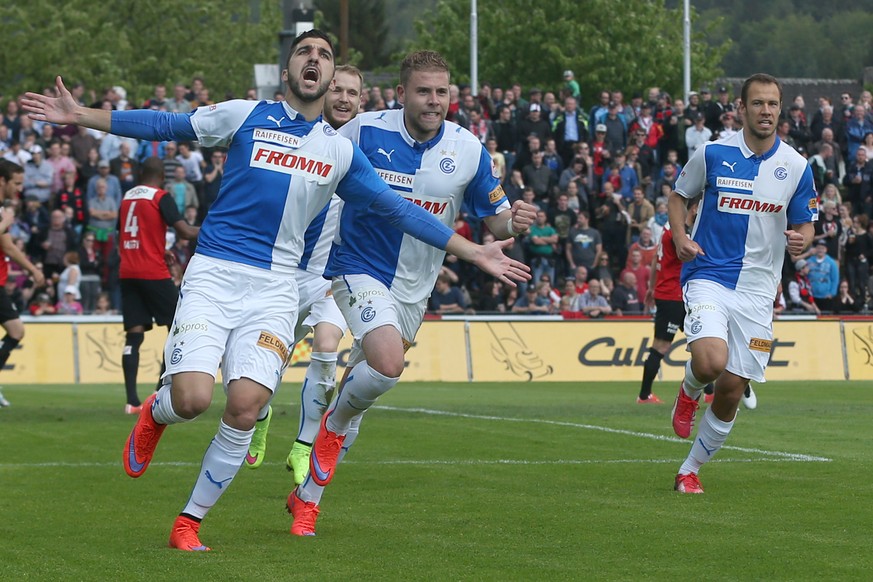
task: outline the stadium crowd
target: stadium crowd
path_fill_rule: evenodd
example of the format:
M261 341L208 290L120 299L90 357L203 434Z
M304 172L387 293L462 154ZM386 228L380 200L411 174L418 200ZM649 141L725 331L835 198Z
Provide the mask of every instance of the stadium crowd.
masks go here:
M621 91L601 91L597 102L583 109L578 83L569 69L553 90L484 84L475 97L469 86L452 84L448 119L470 130L487 147L510 202L523 199L539 207L537 221L528 234L520 236L508 253L532 266L532 283L512 289L448 255L429 303L432 313L499 312L521 314L561 314L572 317L644 314L652 263L667 219L666 198L689 155L702 143L732 135L743 126L736 113L738 97L725 86L691 92L687 103L654 86L626 100ZM140 163L154 155L164 160L166 186L188 223L198 226L209 210L221 184L225 151L200 147L198 143L140 142L80 127L36 122L21 114L18 99L5 100L0 128L0 156L25 168L23 197L12 201L18 218L9 230L17 244L47 276L46 288L39 288L11 262L6 290L23 314L114 314L120 307L116 229L128 227L118 215L122 194L138 183ZM873 255L873 104L869 90L857 97L846 93L820 100L809 120L802 95L786 101L777 135L809 159L820 198L815 244L802 256L785 262L782 293L774 305L777 312L867 312L873 302L870 266ZM190 84L158 85L145 101L128 100L123 87L106 88L99 97L79 83L71 90L79 103L105 109L149 108L183 113L213 103L203 79L194 77ZM168 230L167 255L177 284L194 250L190 243ZM374 86L363 91L362 111L400 108L394 89ZM455 232L477 243L492 237L485 226L462 211L455 221ZM255 89L248 90L246 99L256 99Z

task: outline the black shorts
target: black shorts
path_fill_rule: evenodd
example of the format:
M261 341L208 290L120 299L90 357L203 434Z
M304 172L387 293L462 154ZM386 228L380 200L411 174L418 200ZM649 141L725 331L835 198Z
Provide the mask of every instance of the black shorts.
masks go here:
M683 301L661 300L656 300L655 329L655 338L672 342L677 331L684 331L685 307Z
M20 318L20 314L16 306L12 301L7 292L4 286L0 286L0 324Z
M122 307L123 323L125 330L138 326L143 326L146 331L152 329L154 322L161 326L168 326L172 324L178 298L178 290L172 279L153 280L135 279L121 279L120 284L122 300Z

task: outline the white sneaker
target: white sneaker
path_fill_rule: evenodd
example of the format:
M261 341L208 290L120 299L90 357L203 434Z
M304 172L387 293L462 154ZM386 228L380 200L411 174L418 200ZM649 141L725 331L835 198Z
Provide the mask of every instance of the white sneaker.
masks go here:
M3 395L1 391L0 394L0 407L7 407L11 406L11 404Z
M757 398L755 393L750 383L747 388L742 397L742 402L747 409L751 410L757 408Z

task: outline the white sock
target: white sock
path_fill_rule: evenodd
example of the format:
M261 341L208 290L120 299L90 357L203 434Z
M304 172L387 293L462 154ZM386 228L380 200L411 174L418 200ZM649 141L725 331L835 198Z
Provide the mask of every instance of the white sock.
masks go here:
M152 411L152 415L155 421L160 424L173 424L187 422L193 419L187 419L180 416L173 409L172 403L171 384L165 384L157 391Z
M732 429L736 418L729 422L720 421L712 411L711 407L707 407L702 419L698 432L688 456L680 468L679 474L698 473L701 466L712 458L723 445Z
M362 362L353 368L340 394L333 412L327 419L327 429L340 435L346 434L353 418L362 414L373 405L380 396L389 390L398 382L400 378L389 378L374 370L366 362Z
M321 419L327 409L328 403L326 395L329 390L335 387L337 352L312 352L310 365L307 369L301 395L300 425L296 440L311 444L317 435Z
M237 473L243 461L251 441L254 429L245 431L230 427L221 420L218 431L208 447L202 461L200 473L187 503L182 513L202 519L228 487Z
M325 487L317 485L307 474L306 480L297 488L298 497L305 502L320 503ZM360 415L351 421L343 446L338 457L337 465L342 462L352 444L354 443L359 433L359 428L363 415Z
M702 391L706 383L699 380L694 376L692 369L691 359L686 361L685 370L685 375L683 385L686 395L695 400L699 398Z

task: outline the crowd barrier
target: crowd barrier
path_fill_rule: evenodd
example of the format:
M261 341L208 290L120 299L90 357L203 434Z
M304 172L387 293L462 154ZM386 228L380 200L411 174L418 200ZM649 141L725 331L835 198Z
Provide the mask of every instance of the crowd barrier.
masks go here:
M404 381L586 381L638 381L650 346L653 326L649 320L562 320L558 317L472 316L425 321L412 348L407 353ZM7 384L62 383L122 383L121 354L125 339L119 317L97 318L86 317L25 318L26 336L7 363L1 378ZM767 376L768 380L873 380L873 318L835 319L777 320L774 324L774 338ZM160 327L147 333L140 351L140 382L149 382L159 374L166 330ZM678 334L661 365L661 380L680 381L688 355L684 336ZM309 337L295 347L284 383L302 383L311 348ZM351 341L347 333L340 346L339 367L347 362Z

